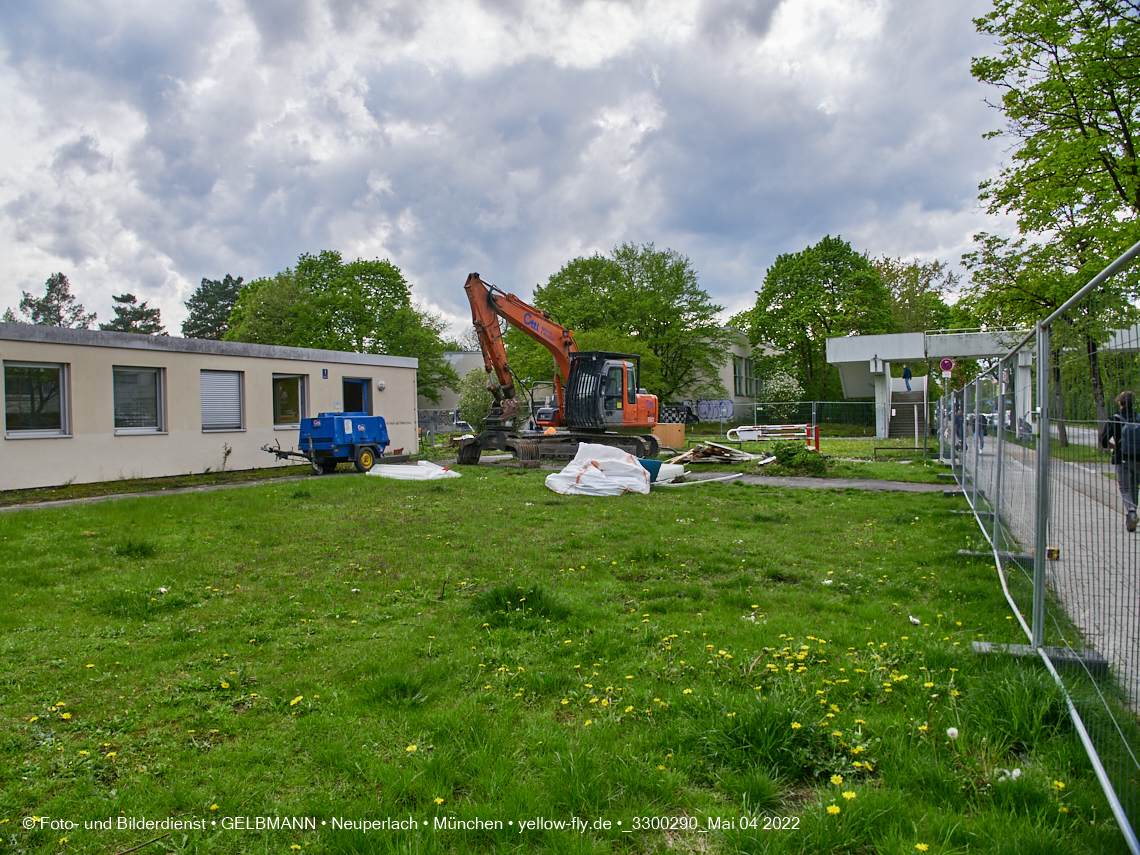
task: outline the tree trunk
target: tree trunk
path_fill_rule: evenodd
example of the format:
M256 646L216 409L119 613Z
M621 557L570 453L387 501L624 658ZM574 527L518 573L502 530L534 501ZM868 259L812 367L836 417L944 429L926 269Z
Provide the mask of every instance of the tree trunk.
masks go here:
M1092 389L1096 407L1096 419L1098 431L1108 419L1108 414L1099 362L1099 351L1096 341L1090 336L1086 334L1086 345Z
M1064 403L1061 379L1061 370L1060 363L1062 354L1060 350L1053 350L1052 355L1052 377L1053 393L1052 410L1050 414L1050 421L1055 421L1058 429L1058 446L1064 448L1069 446L1064 418ZM1049 424L1041 425L1041 430L1049 430Z

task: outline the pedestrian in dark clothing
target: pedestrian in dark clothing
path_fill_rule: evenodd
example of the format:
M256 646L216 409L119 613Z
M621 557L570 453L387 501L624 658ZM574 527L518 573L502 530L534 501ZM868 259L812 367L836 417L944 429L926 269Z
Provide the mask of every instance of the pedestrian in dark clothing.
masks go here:
M1140 449L1135 449L1132 433L1140 433L1140 425L1135 414L1135 394L1131 391L1124 391L1115 399L1120 411L1104 424L1099 435L1100 446L1104 448L1112 447L1112 462L1116 468L1118 487L1124 503L1126 515L1126 527L1129 532L1135 532L1137 527L1138 490L1140 486Z
M959 450L964 449L964 417L960 408L955 412L954 421L955 443Z
M905 382L907 391L911 391L911 380L913 376L908 364L904 364L903 369L903 378Z

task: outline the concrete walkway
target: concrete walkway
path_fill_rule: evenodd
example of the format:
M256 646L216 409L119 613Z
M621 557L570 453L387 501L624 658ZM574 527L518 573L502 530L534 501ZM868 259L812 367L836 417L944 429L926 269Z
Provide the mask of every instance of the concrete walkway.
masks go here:
M835 479L800 477L776 477L747 474L739 479L745 483L779 487L817 489L843 489L850 488L868 491L913 492L937 492L946 489L948 485L903 482L868 479ZM0 513L89 504L120 499L157 497L189 493L198 493L266 484L308 480L312 476L305 474L275 478L177 488L115 494L82 498L47 501L0 507ZM690 470L688 474L695 480L719 477L724 472L695 472ZM495 465L512 464L513 458L507 454L491 458L485 462ZM355 472L330 473L322 477L349 476ZM562 466L543 466L543 470L560 471ZM454 465L455 461L436 461L441 465Z

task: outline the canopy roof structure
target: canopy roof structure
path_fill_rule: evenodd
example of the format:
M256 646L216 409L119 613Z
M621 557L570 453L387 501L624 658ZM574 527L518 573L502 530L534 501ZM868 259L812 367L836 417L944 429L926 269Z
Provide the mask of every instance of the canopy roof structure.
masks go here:
M893 362L915 362L945 358L960 359L996 358L1005 355L1025 335L1025 331L1011 330L991 331L945 331L841 337L827 339L827 361L838 368L845 398L868 398L876 395L875 375L886 373L889 377L889 365Z

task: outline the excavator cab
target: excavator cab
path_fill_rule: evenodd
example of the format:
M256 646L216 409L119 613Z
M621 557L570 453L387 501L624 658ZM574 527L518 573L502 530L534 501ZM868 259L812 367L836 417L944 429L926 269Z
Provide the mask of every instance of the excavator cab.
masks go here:
M566 385L566 426L577 429L602 428L653 425L656 421L656 396L639 393L640 360L637 356L596 351L571 354L571 366Z

